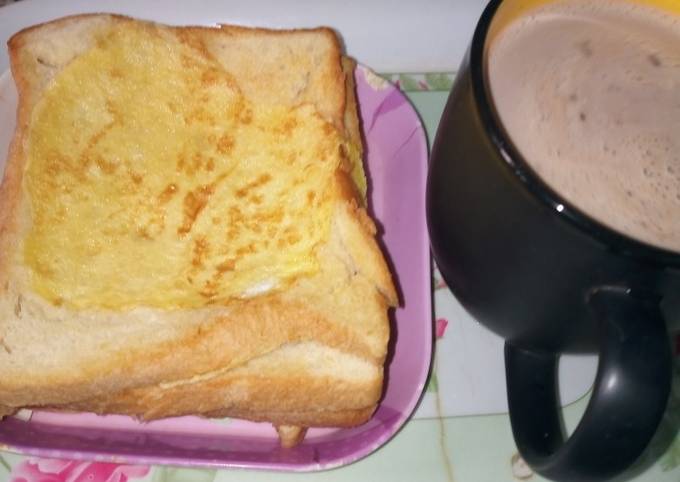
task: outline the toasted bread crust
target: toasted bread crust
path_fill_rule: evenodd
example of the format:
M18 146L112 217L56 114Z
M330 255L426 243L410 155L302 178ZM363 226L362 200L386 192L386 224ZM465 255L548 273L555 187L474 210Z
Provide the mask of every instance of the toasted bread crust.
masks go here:
M342 186L352 183L349 172L338 172L338 199L331 237L319 251L320 273L297 281L286 290L204 309L167 311L143 307L125 312L94 310L74 311L48 302L32 291L20 253L22 238L30 227L30 210L23 183L32 112L41 95L61 69L93 44L97 30L120 23L138 21L118 15L96 14L69 17L24 29L8 41L11 66L19 96L17 124L0 193L0 334L5 350L0 349L0 416L26 406L127 414L147 419L186 414L222 414L284 425L315 426L348 426L364 422L374 410L382 387L382 369L389 335L387 309L398 302L390 274L376 241L374 227L356 191ZM242 90L254 97L290 105L309 103L358 147L361 142L350 61L342 61L341 45L332 30L326 28L278 31L229 26L219 28L154 26L199 46L229 65ZM253 373L244 368L251 361L295 343L315 342L376 366L380 375L357 381L347 377L320 377L297 373ZM274 58L263 57L258 65L242 60L264 44L274 46L267 55L296 55L293 45L317 62L312 72L285 72L282 83L272 89ZM222 374L198 383L182 384L186 379L215 372Z
M102 414L112 413L129 415L142 420L150 420L168 417L217 412L231 416L242 413L260 414L258 420L266 420L265 414L272 413L280 414L275 422L306 426L324 426L324 422L311 417L329 411L361 410L370 407L374 407L382 388L382 375L376 370L373 376L355 379L331 375L317 375L307 370L281 367L266 362L253 369L245 368L231 370L207 380L183 383L142 387L74 403L49 408L57 408L78 411L89 411ZM300 417L304 412L311 415L304 422ZM285 419L287 413L296 414L295 418Z
M294 425L276 425L275 428L279 436L281 442L281 446L285 448L293 447L300 443L303 440L306 433L306 428Z

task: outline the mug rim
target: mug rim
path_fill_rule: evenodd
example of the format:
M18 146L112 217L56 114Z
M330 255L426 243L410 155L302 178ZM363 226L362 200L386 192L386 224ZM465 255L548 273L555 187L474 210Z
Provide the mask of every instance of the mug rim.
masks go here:
M503 127L500 117L496 111L486 76L485 53L486 42L490 27L498 8L504 0L490 0L483 12L476 26L468 54L473 96L483 128L503 160L505 165L533 197L552 210L557 217L569 223L587 236L596 240L623 255L680 267L680 252L653 245L624 234L595 219L565 199L544 181L530 166L516 147Z

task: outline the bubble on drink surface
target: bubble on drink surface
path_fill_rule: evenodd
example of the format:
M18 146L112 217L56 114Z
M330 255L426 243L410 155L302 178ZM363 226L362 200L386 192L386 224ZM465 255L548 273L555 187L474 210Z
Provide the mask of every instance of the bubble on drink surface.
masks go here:
M589 58L593 56L593 50L590 39L584 39L586 40L579 41L576 45L577 48L584 57Z
M662 65L662 61L661 60L657 54L649 54L648 57L647 57L651 65L657 68L661 66Z

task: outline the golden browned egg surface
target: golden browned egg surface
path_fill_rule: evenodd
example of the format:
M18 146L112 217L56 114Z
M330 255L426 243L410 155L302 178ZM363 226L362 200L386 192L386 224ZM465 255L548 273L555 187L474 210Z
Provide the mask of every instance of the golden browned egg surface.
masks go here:
M140 305L161 308L194 308L283 287L297 277L314 273L318 268L314 249L328 238L333 200L333 177L341 162L342 135L309 104L292 107L260 105L245 97L224 67L192 46L149 26L129 23L116 26L100 35L95 46L66 66L51 83L33 112L24 185L29 195L32 221L22 249L35 291L54 303L77 308L102 308L118 310Z

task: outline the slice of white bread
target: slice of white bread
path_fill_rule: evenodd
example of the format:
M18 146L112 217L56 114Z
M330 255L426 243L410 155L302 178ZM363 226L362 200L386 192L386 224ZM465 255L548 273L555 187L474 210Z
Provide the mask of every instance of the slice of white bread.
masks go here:
M147 419L186 414L233 416L291 426L351 426L369 419L380 396L389 329L387 309L396 304L396 294L362 198L365 187L361 162L361 141L353 90L352 61L342 56L337 37L328 29L277 31L226 26L219 28L171 27L103 14L68 17L20 31L8 42L12 71L19 93L16 133L11 144L0 199L0 413L7 414L26 407L128 414ZM125 159L115 166L114 154L125 151L128 138L142 144L159 136L155 116L134 124L149 110L167 100L172 122L208 121L249 135L230 139L223 153L221 139L208 138L208 151L223 155L181 163L159 156L151 173ZM224 237L239 219L219 222L229 197L211 198L217 184L241 199L236 207L259 214L260 196L275 198L266 188L253 195L242 186L258 188L247 175L264 176L281 184L283 216L299 223L282 227L280 217L247 228L267 239L270 226L279 242L285 227L306 245L288 256L286 243L258 251L257 245L240 257L219 263L218 251L231 249ZM99 147L67 161L85 163L88 170L75 170L63 163L65 144L77 150L91 123L101 121L97 101L106 106L126 137L113 138L106 150L97 143L110 132L105 129L85 140ZM108 185L137 188L159 180L171 187L149 204L136 192L132 208L122 204L125 216L106 209L126 201L92 188L107 173ZM176 266L190 266L186 282L163 285L162 273ZM309 213L292 210L297 190L324 200L310 204ZM279 151L311 161L295 164L289 169L305 168L294 177L276 156ZM158 139L158 153L186 134L179 128ZM100 216L87 214L96 209L127 222L101 228ZM195 90L172 89L180 81L199 81ZM153 216L160 202L169 202L160 219ZM245 139L236 162L231 147ZM128 105L110 92L137 100ZM52 210L55 205L64 208L59 218ZM177 203L163 197L176 192ZM301 434L288 426L282 433ZM237 168L237 181L228 176ZM234 236L240 242L244 228Z

